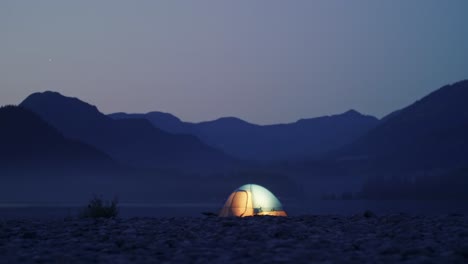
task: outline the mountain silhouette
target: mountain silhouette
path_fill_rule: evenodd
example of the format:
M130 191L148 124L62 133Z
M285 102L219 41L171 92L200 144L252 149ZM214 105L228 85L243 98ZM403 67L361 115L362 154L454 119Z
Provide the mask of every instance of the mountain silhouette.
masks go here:
M380 124L354 143L338 151L336 155L337 159L357 159L370 161L374 167L379 167L388 171L399 170L442 171L462 167L468 165L468 79L441 88L409 106L391 114Z
M266 161L277 160L288 160L319 156L324 153L338 148L353 141L378 124L378 118L362 115L353 109L344 114L307 119L302 119L294 123L269 125L256 125L234 117L225 117L212 121L196 123L183 122L178 118L170 114L158 112L152 112L145 114L133 114L117 113L108 115L116 120L135 119L147 119L155 126L168 132L175 133L191 134L196 136L206 143L222 150L231 155L242 159Z
M55 92L45 92L41 93L35 93L27 97L20 105L36 113L66 136L66 137L79 140L96 147L118 161L128 165L151 168L156 167L160 168L199 169L221 167L231 164L233 160L220 151L206 145L194 136L190 135L175 135L161 130L155 127L148 121L144 119L132 119L114 120L103 114L95 107L76 98L67 97Z
M203 185L198 177L193 177L195 174L177 170L138 168L124 166L113 160L109 156L89 145L78 141L65 138L56 128L43 120L35 113L23 107L13 106L0 107L0 202L7 203L75 202L80 201L86 202L92 196L98 194L107 197L117 196L127 201L152 202L197 202L218 201L225 199L225 195L235 186L241 185L248 179L277 189L280 194L294 195L298 193L294 184L284 175L262 172L250 173L246 172L238 173L228 176L217 173L209 173L203 174ZM90 107L80 107L81 102L72 100L79 103L75 108L85 113L94 112ZM130 120L132 122L148 124L147 121ZM146 129L144 125L135 129Z
M115 163L108 156L92 147L77 141L64 138L58 131L32 112L21 107L13 106L5 106L0 109L0 149L0 167L5 167L18 169L37 168L84 168L109 167Z

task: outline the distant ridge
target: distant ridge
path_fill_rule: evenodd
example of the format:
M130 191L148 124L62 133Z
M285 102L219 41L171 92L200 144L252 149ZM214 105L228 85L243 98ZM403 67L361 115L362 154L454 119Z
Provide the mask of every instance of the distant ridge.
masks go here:
M242 159L266 161L302 159L316 157L350 143L365 133L379 122L377 118L363 115L355 110L349 110L343 114L305 119L301 119L294 123L269 125L256 125L235 117L225 117L214 120L197 123L184 122L171 114L159 112L152 112L145 114L133 114L117 113L108 115L114 119L145 119L151 122L154 126L171 133L188 134L194 135L213 147L220 149L231 155Z

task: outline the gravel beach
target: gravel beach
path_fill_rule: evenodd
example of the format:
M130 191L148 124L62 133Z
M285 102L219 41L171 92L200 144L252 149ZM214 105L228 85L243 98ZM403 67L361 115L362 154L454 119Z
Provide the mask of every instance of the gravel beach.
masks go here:
M371 211L363 214L352 216L299 216L283 218L276 217L225 218L211 217L141 218L102 220L69 219L65 220L0 220L0 263L212 263L282 263L286 262L303 263L468 263L468 215L416 216L401 214L375 216Z

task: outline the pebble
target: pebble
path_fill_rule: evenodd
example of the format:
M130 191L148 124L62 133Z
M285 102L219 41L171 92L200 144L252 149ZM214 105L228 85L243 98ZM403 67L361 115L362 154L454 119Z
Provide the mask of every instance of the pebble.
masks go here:
M209 217L143 218L100 220L67 219L63 220L5 220L0 223L0 263L171 263L175 262L206 263L265 263L278 262L309 263L313 262L330 263L468 263L468 216L462 215L416 216L399 214L395 215L376 215L370 211L360 215L346 216L303 216L282 218L272 217L228 218Z

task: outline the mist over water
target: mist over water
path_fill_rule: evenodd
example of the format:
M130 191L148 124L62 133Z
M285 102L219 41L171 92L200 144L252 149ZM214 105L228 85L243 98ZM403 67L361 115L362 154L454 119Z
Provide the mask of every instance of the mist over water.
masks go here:
M281 202L289 216L314 215L342 215L347 216L360 215L369 210L379 215L395 214L426 215L424 216L454 214L468 214L468 208L465 201L435 200L385 200L381 201L373 200L310 200L305 203ZM224 202L216 203L171 203L159 204L123 203L119 205L119 216L123 218L144 217L203 217L205 212L218 213ZM70 204L48 203L49 204L17 203L0 203L0 219L56 219L73 218L78 216L84 206L76 203Z

